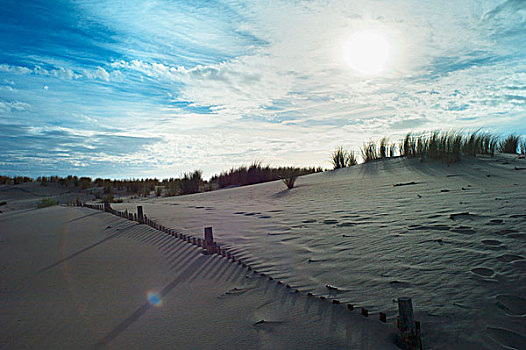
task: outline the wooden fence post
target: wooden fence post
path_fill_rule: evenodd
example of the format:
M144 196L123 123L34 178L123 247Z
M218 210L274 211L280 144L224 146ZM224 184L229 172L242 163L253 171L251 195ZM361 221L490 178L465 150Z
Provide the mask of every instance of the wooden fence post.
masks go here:
M142 224L144 223L144 219L143 208L142 206L137 206L137 221Z
M399 337L398 341L400 346L404 349L411 350L423 350L421 339L420 328L420 323L415 321L411 298L407 297L402 297L398 299L399 314L397 321L399 333Z
M212 227L205 227L204 230L204 244L206 251L207 254L212 254L214 251L213 232Z

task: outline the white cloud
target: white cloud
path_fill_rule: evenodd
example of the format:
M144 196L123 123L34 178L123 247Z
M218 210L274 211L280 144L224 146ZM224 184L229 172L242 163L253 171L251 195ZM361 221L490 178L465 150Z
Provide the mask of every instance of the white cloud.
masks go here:
M109 82L111 77L110 73L100 66L95 69L83 69L81 73L71 69L63 67L60 67L52 69L46 69L39 65L35 65L32 69L27 67L10 65L4 64L0 64L0 72L6 72L25 75L33 74L32 75L57 78L64 80L75 80L84 78L89 79L97 79ZM116 72L114 75L118 77L120 73Z
M93 70L83 70L84 77L88 78L89 79L97 79L102 80L108 82L110 81L110 73L108 73L105 69L101 67L97 67L97 69Z
M18 101L8 102L4 101L0 101L0 112L19 112L26 111L31 109L31 105L30 104Z

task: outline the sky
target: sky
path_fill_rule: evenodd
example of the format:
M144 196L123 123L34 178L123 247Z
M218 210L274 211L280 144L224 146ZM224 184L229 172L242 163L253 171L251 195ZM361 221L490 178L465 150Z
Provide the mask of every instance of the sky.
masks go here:
M206 178L225 169L257 161L272 165L319 166L330 169L330 154L337 146L358 149L363 142L388 136L395 141L407 132L440 129L486 130L500 134L526 134L526 0L361 1L357 0L266 1L58 0L49 1L3 0L0 13L0 173L6 175L75 175L119 178L140 177L176 177L187 171L201 168ZM352 55L366 64L385 58L373 73L353 66ZM365 46L356 46L354 38L365 33Z

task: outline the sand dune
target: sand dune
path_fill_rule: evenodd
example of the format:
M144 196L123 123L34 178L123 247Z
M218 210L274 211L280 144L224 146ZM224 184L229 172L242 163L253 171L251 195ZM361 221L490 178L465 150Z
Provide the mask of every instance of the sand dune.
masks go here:
M214 236L260 270L299 289L368 308L372 312L385 311L391 324L395 322L396 304L392 300L405 295L413 297L418 320L422 322L424 343L428 349L526 349L526 326L524 308L526 289L526 234L525 230L526 184L525 160L516 156L500 155L494 158L465 159L454 165L403 159L395 159L370 163L346 169L301 177L293 190L287 191L281 181L179 197L152 199L120 204L114 207L132 210L140 203L149 217L164 225L201 237L204 226L214 226ZM327 289L326 284L336 286L337 290Z
M215 255L203 255L198 248L148 227L104 213L85 208L67 207L52 207L42 209L18 210L0 214L0 349L91 349L95 348L134 349L342 349L394 349L392 335L393 327L348 311L343 305L336 305L297 293Z
M41 186L37 183L24 183L16 185L0 185L0 201L6 201L7 204L0 206L0 213L4 213L15 210L22 210L20 209L31 210L36 208L38 202L44 198L51 198L61 204L72 203L78 198L80 200L87 200L92 198L92 196L88 195L78 187L67 187L59 185L60 184L51 183L46 186Z

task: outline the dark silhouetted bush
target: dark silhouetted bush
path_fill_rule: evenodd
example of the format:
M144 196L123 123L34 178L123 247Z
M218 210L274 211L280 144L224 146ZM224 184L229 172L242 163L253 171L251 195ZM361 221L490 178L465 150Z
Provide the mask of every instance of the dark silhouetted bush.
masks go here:
M187 194L198 193L201 185L203 181L202 178L202 170L196 170L192 173L185 173L183 177L180 182L180 194L184 195Z

